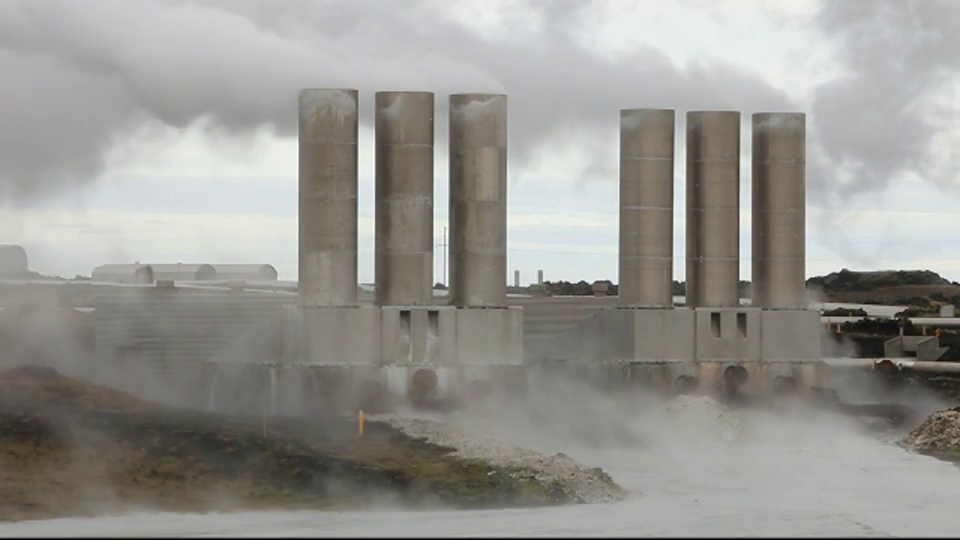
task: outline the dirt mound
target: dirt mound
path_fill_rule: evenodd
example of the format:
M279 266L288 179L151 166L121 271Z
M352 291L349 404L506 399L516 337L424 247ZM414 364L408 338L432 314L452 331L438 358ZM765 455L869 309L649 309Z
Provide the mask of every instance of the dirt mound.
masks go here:
M932 415L900 441L900 445L912 451L960 461L960 406L950 409L937 412Z
M158 410L160 406L146 402L128 394L108 387L87 383L70 378L49 367L25 365L0 372L0 406L35 409L49 407L63 407L114 412L141 412Z

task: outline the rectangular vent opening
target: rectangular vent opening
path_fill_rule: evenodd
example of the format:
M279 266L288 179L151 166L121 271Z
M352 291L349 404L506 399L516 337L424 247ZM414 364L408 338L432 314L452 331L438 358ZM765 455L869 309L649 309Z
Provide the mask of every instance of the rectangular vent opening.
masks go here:
M403 337L410 339L411 335L411 310L400 310L400 327Z
M747 322L746 313L737 313L737 323L738 333L740 337L747 337Z
M428 330L430 337L435 339L439 337L439 312L432 310L428 312Z
M721 337L721 318L719 312L712 312L710 316L711 322L711 329L713 337L717 338Z

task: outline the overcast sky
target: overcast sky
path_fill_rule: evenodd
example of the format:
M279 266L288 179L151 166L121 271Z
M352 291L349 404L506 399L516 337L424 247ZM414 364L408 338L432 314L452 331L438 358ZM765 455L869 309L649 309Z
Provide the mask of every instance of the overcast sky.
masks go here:
M267 262L276 265L282 279L297 279L297 200L296 91L303 87L349 87L361 92L359 280L373 280L373 93L380 90L425 90L437 93L435 235L439 245L447 214L446 107L448 93L499 92L509 95L509 270L519 269L526 284L543 268L547 279L617 279L618 110L649 107L677 109L675 278L684 279L684 116L688 110L731 109L743 112L741 188L741 277L750 279L749 118L753 112L798 111L808 114L808 276L841 269L928 268L960 281L960 83L960 2L889 0L680 1L490 0L167 0L0 0L0 243L24 244L36 272L73 277L106 262ZM436 281L442 280L442 248L436 248Z

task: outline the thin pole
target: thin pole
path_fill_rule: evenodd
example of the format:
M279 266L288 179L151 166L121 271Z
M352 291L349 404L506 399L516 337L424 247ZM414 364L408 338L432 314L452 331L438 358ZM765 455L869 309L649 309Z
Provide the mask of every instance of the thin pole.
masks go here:
M446 270L447 266L447 250L446 252L447 244L446 237L447 229L446 225L443 229L443 239L442 243L443 249L443 283L445 287L447 284L447 274Z

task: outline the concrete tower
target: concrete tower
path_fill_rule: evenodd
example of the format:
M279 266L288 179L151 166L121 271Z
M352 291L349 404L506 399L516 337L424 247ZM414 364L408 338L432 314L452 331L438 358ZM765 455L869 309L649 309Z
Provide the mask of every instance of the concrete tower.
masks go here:
M434 94L429 92L377 92L376 97L375 135L376 139L376 248L375 269L376 281L375 304L380 305L402 305L415 306L432 305L433 254L433 194Z
M643 307L666 308L672 307L673 241L673 190L675 114L674 110L633 109L621 111L620 127L619 304L625 307Z
M299 94L299 303L303 306L354 306L357 300L357 233L358 91L350 89L304 89Z
M506 307L506 242L507 99L506 95L476 94L456 94L450 96L449 140L450 186L450 300L455 307Z
M769 309L802 309L806 307L805 286L805 115L801 113L757 113L752 116L752 274L753 306Z
M686 302L688 307L739 307L739 170L740 148L740 113L733 111L699 111L687 113L687 162L686 279Z

